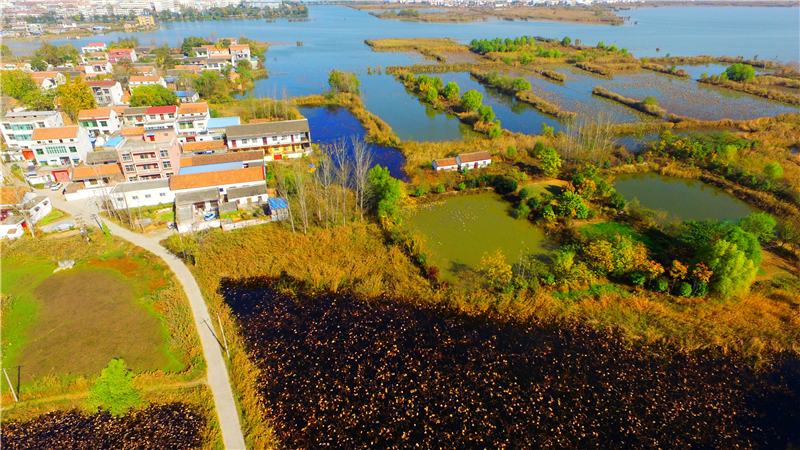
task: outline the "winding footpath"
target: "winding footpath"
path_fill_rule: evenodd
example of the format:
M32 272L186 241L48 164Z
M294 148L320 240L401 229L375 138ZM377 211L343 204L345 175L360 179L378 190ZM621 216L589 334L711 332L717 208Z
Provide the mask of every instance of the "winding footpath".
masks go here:
M225 448L231 450L242 450L246 448L238 413L220 343L212 331L214 325L196 280L182 261L170 253L158 243L165 235L150 237L134 233L123 228L110 221L103 221L113 234L147 250L158 256L167 263L183 286L191 307L207 363L207 382L212 391ZM91 216L99 211L91 199L67 202L61 199L61 194L43 190L37 190L38 194L47 196L55 207L73 215L66 221L84 220L89 226L97 226L96 220Z

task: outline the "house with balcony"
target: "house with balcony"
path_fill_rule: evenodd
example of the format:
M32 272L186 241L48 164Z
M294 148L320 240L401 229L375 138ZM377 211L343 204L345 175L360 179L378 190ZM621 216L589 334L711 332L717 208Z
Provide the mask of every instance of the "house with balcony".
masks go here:
M35 159L39 165L76 165L85 160L87 154L93 150L88 130L81 126L63 126L50 128L38 128L33 131L32 138L33 142L32 147Z
M80 49L82 53L87 53L104 52L108 49L107 48L106 44L102 43L90 43Z
M148 107L147 106L144 126L146 131L155 130L161 130L168 129L177 130L177 118L178 106L170 106Z
M62 73L53 71L54 72L32 72L31 76L34 82L38 85L41 90L47 90L52 89L66 82L66 78Z
M166 88L167 86L166 82L163 77L156 75L139 75L135 76L131 76L129 79L129 88L132 90L136 88L136 87L152 85L160 85Z
M101 60L97 61L91 61L84 64L84 73L89 77L95 77L101 75L108 75L113 73L113 67L111 63L107 60Z
M230 55L226 55L222 56L210 57L205 60L205 69L207 70L222 71L226 67L233 67L232 61Z
M307 119L297 119L299 120L278 121L241 125L226 126L226 136L228 149L233 152L237 151L262 149L265 153L264 161L280 160L286 158L298 158L311 152L311 145L310 132Z
M122 114L123 126L128 127L144 127L146 121L147 111L148 107L125 107Z
M79 124L88 130L92 137L97 137L102 135L113 134L121 129L121 120L117 113L110 107L102 107L94 109L80 111L78 118Z
M245 44L243 45L231 45L229 49L231 54L236 61L243 59L251 60L251 54L249 45Z
M111 63L116 64L123 60L128 60L133 63L137 61L137 57L135 49L114 49L107 51L108 59Z
M91 90L96 101L99 106L107 106L120 105L122 98L124 92L120 83L116 81L112 81L91 81L87 83Z
M208 58L209 54L209 49L205 47L194 47L196 48L192 48L192 52L194 53L196 57L204 58Z
M207 124L210 118L210 114L207 103L189 103L181 104L178 108L177 123L178 121L178 134L180 142L191 142L196 141L195 136L201 133L205 133Z
M72 170L71 180L72 182L70 186L72 190L83 189L94 189L113 186L117 183L125 180L118 165L114 164L106 164L104 165L82 166L74 167ZM82 184L82 186L73 186L72 183ZM101 195L103 193L95 193Z
M154 132L147 132L140 138L126 139L122 146L118 149L120 163L122 167L122 171L128 181L134 181L167 178L178 172L180 165L180 148L175 132L167 129Z
M208 56L209 58L220 57L226 55L230 55L230 52L228 48L217 48L216 46L212 45L205 45L204 47L208 48L209 52L208 51Z
M56 111L21 111L7 113L0 121L0 128L3 137L6 143L9 147L15 146L27 149L32 149L33 142L32 138L33 130L43 128L49 128L66 126L60 112ZM30 153L27 159L32 160L34 155Z

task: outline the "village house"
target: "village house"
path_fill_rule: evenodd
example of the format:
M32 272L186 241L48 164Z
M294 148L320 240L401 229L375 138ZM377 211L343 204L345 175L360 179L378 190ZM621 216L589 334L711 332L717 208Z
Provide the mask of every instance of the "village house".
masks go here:
M178 106L170 106L148 107L147 106L144 126L146 131L168 129L177 130L177 116Z
M41 128L45 128L60 127L65 125L63 117L59 111L22 111L7 113L0 121L3 138L8 146L16 146L28 149L32 148L33 142L32 138L33 130ZM33 159L31 152L30 156L29 160Z
M458 162L457 162L456 158L446 158L434 160L432 166L434 170L439 171L453 171L458 170L459 166Z
M67 191L81 189L87 189L108 188L124 180L118 164L104 164L103 165L83 166L73 167L71 178L72 183L67 187ZM107 195L109 191L102 193L96 192L91 195L87 195L88 193L79 194L79 198L88 196Z
M147 111L148 107L125 107L123 111L123 125L126 127L144 127L146 121Z
M243 59L251 60L251 54L249 45L243 44L245 45L231 45L229 49L231 54L235 59L237 61Z
M179 175L204 173L260 166L264 167L263 151L257 150L232 153L222 153L199 155L192 155L181 157Z
M37 223L52 211L52 206L48 198L44 196L39 196L35 193L20 187L12 186L4 186L0 188L0 220L3 220L12 215L16 214L20 214L28 218L31 224Z
M299 120L278 121L263 123L230 126L226 127L227 144L230 151L264 149L266 161L279 160L286 158L298 158L311 151L310 132L307 119L297 119Z
M122 100L123 92L124 92L121 85L118 81L108 80L106 81L91 81L87 83L92 90L93 95L98 105L101 106L120 105Z
M128 181L134 181L165 178L177 173L180 167L180 146L173 130L159 130L146 133L140 138L127 138L118 151L123 172Z
M90 166L111 164L118 165L119 163L119 157L118 150L114 147L109 147L108 151L105 146L102 150L96 150L88 154L85 163Z
M175 91L175 94L181 103L194 103L198 102L199 98L199 94L195 91Z
M106 44L102 43L90 43L85 46L81 48L81 53L85 53L106 52L107 48Z
M87 61L83 66L85 74L90 77L94 77L100 75L107 75L113 73L113 67L111 63L107 60L99 60L95 61Z
M211 45L209 45L203 46L209 49L208 57L211 58L220 57L228 55L230 55L230 53L229 49L225 48L216 48L215 46Z
M169 189L169 180L165 178L153 180L128 182L119 183L114 186L110 193L113 205L115 209L125 209L150 206L155 206L161 204L171 206L175 199L175 194Z
M491 164L492 160L489 152L484 151L480 152L461 154L456 157L460 170L481 168L486 167Z
M135 49L113 49L108 51L108 59L111 63L116 64L123 60L128 60L132 63L138 59L136 53Z
M145 75L138 75L136 76L131 76L129 79L129 88L132 90L136 88L136 87L152 85L160 85L166 88L166 82L161 76Z
M192 48L192 52L194 53L196 57L204 58L208 58L209 54L209 49L205 47L194 47L196 48Z
M113 134L121 129L121 121L117 113L111 107L102 107L94 109L80 111L78 118L79 124L88 130L91 136L96 137L106 134Z
M158 69L153 65L148 63L146 64L134 64L134 67L132 69L135 75L144 76L158 76Z
M241 121L240 117L237 116L233 117L227 117L209 118L207 125L207 134L212 137L213 140L223 140L228 126L240 125Z
M32 184L46 184L54 182L70 182L71 172L72 165L60 165L56 166L44 165L32 166L25 170L24 173L26 181Z
M83 126L63 126L51 128L38 128L33 131L32 140L34 141L32 148L36 161L41 165L76 165L85 159L87 154L93 150L88 131Z
M182 143L182 152L185 154L189 154L200 155L204 154L227 153L228 151L223 140L211 140L209 141L188 142Z
M58 72L53 71L51 72L32 72L31 76L34 82L38 85L41 90L47 90L52 89L66 82L66 78L63 74Z
M177 118L178 126L178 134L180 142L191 142L196 140L195 135L206 132L206 126L210 116L209 108L207 103L202 103L189 103L181 104L178 108Z
M208 70L221 71L226 67L232 67L232 63L230 55L226 55L224 56L218 56L210 57L205 60L205 69Z

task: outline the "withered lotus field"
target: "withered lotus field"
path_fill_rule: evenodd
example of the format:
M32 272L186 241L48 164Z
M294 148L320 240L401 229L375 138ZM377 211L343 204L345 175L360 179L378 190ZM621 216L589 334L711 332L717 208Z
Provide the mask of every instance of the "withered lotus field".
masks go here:
M199 448L202 443L202 430L205 425L205 417L191 407L180 403L174 404L156 405L115 418L106 412L90 415L86 415L78 411L63 412L59 411L39 416L32 420L23 423L12 421L2 426L3 449L15 450L68 449L188 449Z
M367 303L345 296L293 297L272 291L265 279L223 284L222 291L235 313L254 359L263 372L258 383L269 418L285 448L755 448L783 448L800 443L800 363L795 357L777 356L770 366L757 372L737 358L708 354L687 355L663 349L658 352L632 348L620 339L580 326L558 328L539 324L516 326L481 318L470 318L439 310L414 308L390 302Z

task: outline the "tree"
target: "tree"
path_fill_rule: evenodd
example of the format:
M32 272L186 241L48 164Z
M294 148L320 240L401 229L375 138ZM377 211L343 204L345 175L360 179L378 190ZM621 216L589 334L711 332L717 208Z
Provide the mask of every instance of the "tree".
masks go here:
M219 103L224 102L230 99L229 89L226 83L221 77L219 73L214 71L207 70L202 72L198 78L194 80L194 86L199 95L208 101Z
M530 90L532 87L530 83L525 79L520 77L515 79L512 84L513 88L517 91L521 91Z
M397 204L401 197L402 193L402 187L401 182L391 176L388 168L384 168L379 165L377 165L368 171L368 177L369 182L373 189L374 195L376 201L375 206L378 216L382 219L393 219L397 217L399 212Z
M551 147L546 149L541 152L539 158L542 165L542 168L546 176L551 177L555 177L558 173L560 169L561 165L561 159L556 151Z
M58 86L57 91L61 110L65 112L74 121L81 110L93 109L97 107L95 98L91 89L83 78L76 76L67 80L64 84Z
M764 175L773 180L778 180L783 178L783 169L779 162L770 162L764 169Z
M438 92L436 88L432 86L427 89L427 90L425 94L425 97L428 102L431 103L435 102L438 98Z
M517 151L514 145L509 145L506 151L506 156L510 159L515 159L517 155Z
M114 416L121 416L131 409L143 403L139 392L134 386L133 373L128 370L123 359L113 359L102 371L100 376L91 388L86 405L95 410L99 408L106 410Z
M5 44L0 44L0 56L6 57L11 56L12 56L12 52L9 47Z
M479 120L486 123L490 123L494 121L495 117L495 113L493 111L492 107L487 105L482 105L478 109Z
M372 185L370 184L368 175L374 159L372 149L363 140L353 136L351 139L353 150L353 158L354 160L353 173L354 182L356 190L356 196L362 223L365 209L372 193Z
M44 71L48 69L48 63L43 60L42 58L37 56L31 59L30 62L32 68L37 71Z
M604 49L606 48L606 44L605 46L604 42L600 41L597 45L597 48L600 49Z
M768 214L761 212L763 213L752 214L742 219L739 224L739 227L743 230L754 235L760 242L768 242L774 238L776 224L776 220Z
M559 214L565 217L583 219L587 218L589 209L580 195L571 191L565 191L559 198L557 207Z
M741 63L737 63L728 67L724 73L726 74L728 79L739 82L743 82L751 80L755 77L755 72L754 68L750 65Z
M529 206L525 203L520 203L514 212L514 216L518 219L527 219L529 216L531 211Z
M360 85L360 81L354 73L334 70L330 73L328 81L331 91L339 93L347 93L358 94Z
M203 45L212 44L205 39L201 37L192 36L183 39L181 46L181 53L187 54L191 52L193 48L197 48Z
M488 134L490 138L491 139L495 139L501 136L502 132L502 130L500 122L499 121L494 123L490 129Z
M778 223L776 228L778 235L782 242L781 246L789 244L795 247L800 240L800 229L795 223L788 220L783 220Z
M146 85L134 88L131 94L130 103L131 107L152 106L159 106L178 105L178 99L175 92L160 85Z
M40 111L53 110L55 107L56 89L51 89L43 90L35 89L26 94L25 96L21 101L29 110Z
M9 96L18 100L22 100L26 96L33 90L38 90L38 87L29 73L19 70L4 70L0 72L0 90L3 96Z
M461 105L465 110L472 111L477 110L481 106L483 95L475 90L471 90L464 93L461 99Z
M561 42L562 45L565 46L570 46L572 42L570 38L568 37L564 37Z
M735 244L724 239L720 239L706 247L699 256L699 260L703 262L713 273L710 280L709 286L711 290L724 297L747 290L755 278L758 270L758 265L751 259Z
M452 101L458 100L460 95L460 87L454 82L448 82L443 91L444 97Z
M513 276L513 269L506 261L505 255L498 249L495 253L491 254L485 253L482 257L478 272L485 277L490 287L499 290L503 289L511 283Z

